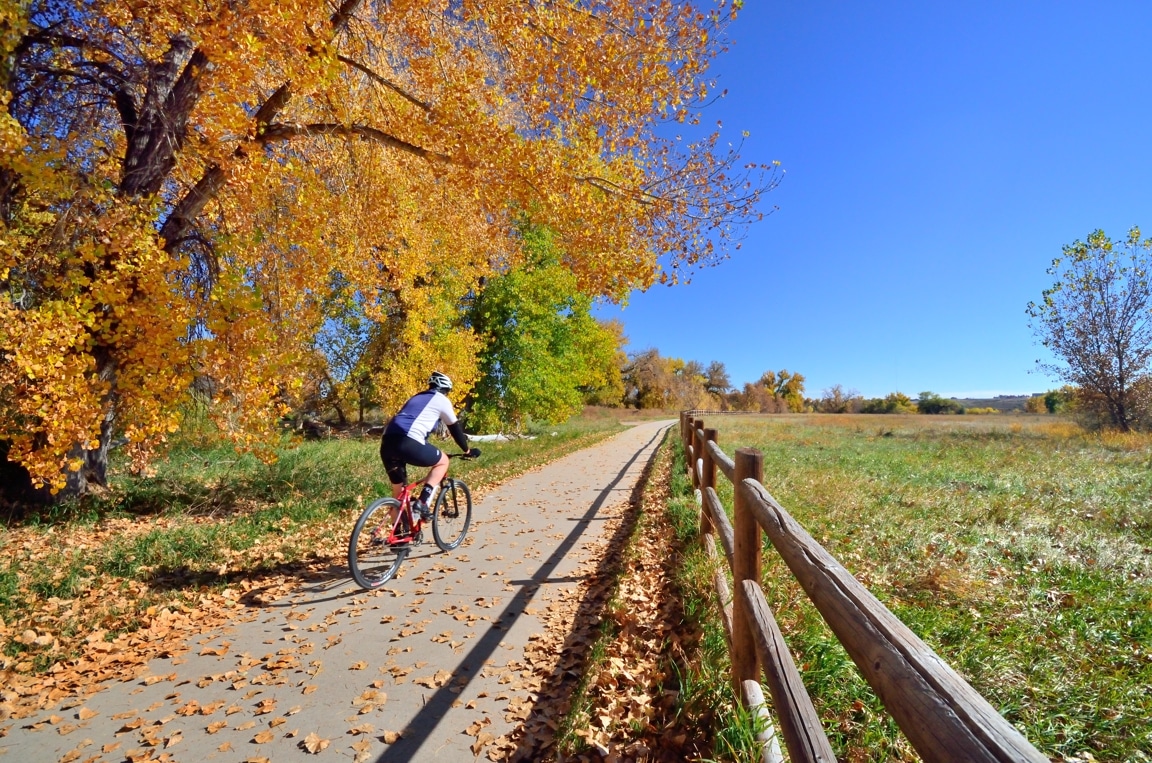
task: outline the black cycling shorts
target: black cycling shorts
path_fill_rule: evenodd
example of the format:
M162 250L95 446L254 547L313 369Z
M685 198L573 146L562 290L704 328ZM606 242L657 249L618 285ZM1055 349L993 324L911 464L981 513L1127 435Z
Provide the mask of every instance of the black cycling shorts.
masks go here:
M387 434L381 439L380 456L386 471L392 484L407 484L406 465L410 464L415 466L430 467L438 463L441 458L441 450L427 443L421 443L404 434Z

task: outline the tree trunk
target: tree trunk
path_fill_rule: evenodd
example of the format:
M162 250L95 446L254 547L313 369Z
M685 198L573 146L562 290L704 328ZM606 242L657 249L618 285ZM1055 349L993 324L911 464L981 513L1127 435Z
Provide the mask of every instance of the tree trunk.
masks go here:
M69 460L80 458L82 462L79 469L66 472L66 485L54 498L55 501L78 497L87 493L91 485L108 486L108 455L110 451L116 416L116 402L115 389L116 363L111 358L105 357L100 363L98 372L100 380L108 384L108 391L103 402L104 413L101 421L98 445L95 449L87 449L81 444L76 444L68 454Z

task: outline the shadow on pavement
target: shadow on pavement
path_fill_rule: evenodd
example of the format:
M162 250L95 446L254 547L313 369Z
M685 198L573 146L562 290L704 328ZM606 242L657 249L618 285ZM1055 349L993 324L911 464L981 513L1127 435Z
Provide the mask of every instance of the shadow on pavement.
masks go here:
M516 581L521 587L489 629L463 658L456 669L456 674L467 679L442 686L429 698L407 727L406 735L390 746L377 758L377 763L397 763L410 760L420 749L460 695L500 645L504 633L526 608L542 583L555 581L549 576L576 544L601 507L643 452L660 440L670 427L663 427L638 449L591 504L581 519L529 580ZM580 643L580 625L598 621L597 614L603 607L616 570L622 562L620 550L631 533L637 517L634 507L650 472L656 450L649 453L644 470L629 499L629 512L610 540L575 618L573 630L566 640L562 653L575 655L578 661L571 671L581 675L586 659L586 646ZM542 712L549 718L558 715L557 708L567 708L568 698L579 680L564 669L552 685L542 686L538 694L541 698L528 716L529 722ZM510 759L524 760L533 758L538 749L535 745L521 748ZM550 745L540 744L540 751Z

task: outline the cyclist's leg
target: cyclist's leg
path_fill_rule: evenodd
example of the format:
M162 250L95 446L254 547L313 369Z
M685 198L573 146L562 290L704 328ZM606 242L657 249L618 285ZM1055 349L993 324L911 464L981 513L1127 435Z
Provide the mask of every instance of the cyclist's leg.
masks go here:
M446 475L449 467L449 458L447 454L440 450L440 459L432 466L426 479L426 484L434 488L438 488Z
M432 466L425 480L425 484L421 489L419 499L427 510L431 511L439 486L448 472L449 459L447 454L438 450L439 458Z
M397 438L384 437L381 442L380 455L389 478L394 497L399 498L407 482L407 476L406 461L401 450L402 441L398 441ZM391 526L395 524L397 511L395 507L389 507L389 520Z
M421 467L432 467L420 496L415 496L427 505L429 497L429 485L438 485L443 479L447 471L448 457L437 448L427 443L405 436L395 438L391 444L393 457L400 459L406 464Z

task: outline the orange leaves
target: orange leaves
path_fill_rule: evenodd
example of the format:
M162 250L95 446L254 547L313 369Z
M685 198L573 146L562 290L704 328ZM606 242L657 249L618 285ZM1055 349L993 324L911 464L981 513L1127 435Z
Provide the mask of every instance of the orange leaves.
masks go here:
M5 362L0 364L0 385L13 391L0 417L0 438L12 442L11 458L23 463L37 481L62 487L65 470L76 467L75 453L69 454L76 442L88 447L101 439L100 422L115 385L128 439L146 449L175 424L175 400L186 380L179 338L183 332L182 308L172 299L170 280L173 266L157 247L154 236L146 231L150 206L103 198L98 209L76 204L72 216L90 227L75 233L70 248L54 252L43 242L32 243L23 251L5 253L4 267L10 271L10 288L30 294L25 304L0 301L0 320L5 327L0 343Z
M463 396L476 376L480 339L461 327L460 306L482 280L518 264L513 224L525 217L552 230L581 291L615 298L723 256L723 240L751 218L766 183L745 183L736 153L717 153L717 133L691 145L663 138L657 127L672 116L691 122L709 88L702 75L724 43L725 0L710 14L674 0L581 4L467 3L451 14L423 0L374 5L351 1L335 17L329 3L262 0L224 5L178 0L64 1L58 22L34 18L11 80L17 124L0 108L0 149L14 160L20 191L11 201L16 223L0 232L0 270L13 297L0 305L0 387L14 391L3 403L0 436L38 481L62 485L72 446L122 432L137 470L180 424L178 412L194 377L214 390L213 415L222 432L241 445L256 449L311 386L331 383L336 398L369 393L348 389L349 374L332 373L316 347L332 279L338 273L356 297L372 343L355 378L374 388L372 402L390 408L420 386L430 367L450 368ZM49 72L112 71L100 85ZM50 27L85 44L62 46L35 30Z

